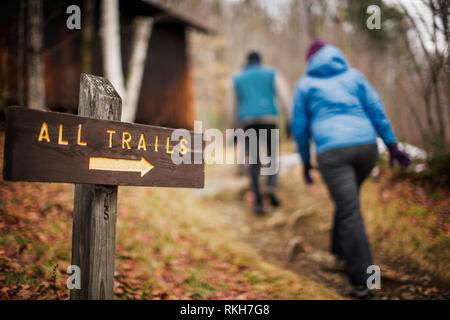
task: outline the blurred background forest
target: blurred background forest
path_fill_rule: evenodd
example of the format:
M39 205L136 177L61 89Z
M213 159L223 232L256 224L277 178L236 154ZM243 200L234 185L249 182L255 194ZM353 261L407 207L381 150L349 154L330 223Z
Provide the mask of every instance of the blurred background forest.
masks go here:
M450 115L449 0L178 0L106 1L108 14L101 10L100 1L88 0L74 1L81 7L82 27L79 31L65 29L67 1L56 2L41 0L5 2L1 23L0 56L0 119L4 120L6 107L12 104L27 105L33 108L46 106L55 111L76 112L79 73L84 72L106 76L117 89L126 104L122 120L173 127L186 127L191 129L194 118L203 120L207 127L225 128L227 90L230 85L230 76L243 66L246 54L251 50L261 51L265 63L278 68L287 80L291 90L306 68L305 50L313 39L320 38L341 48L352 66L361 70L383 97L388 114L400 140L427 150L429 174L435 177L448 176L450 171ZM373 13L368 7L375 6L380 10L380 29L368 29L367 22ZM111 13L113 25L101 18ZM192 101L191 74L194 79L194 101ZM169 24L157 24L169 16ZM156 17L153 31L150 16ZM120 28L114 24L120 15ZM192 29L200 32L184 32ZM61 84L67 90L60 90Z
M317 37L338 46L345 52L351 66L360 69L373 84L384 100L388 114L398 136L402 140L425 149L430 153L430 174L437 176L450 173L450 158L449 154L450 120L449 3L445 0L434 1L368 0L279 0L159 0L164 4L191 14L212 26L218 32L213 38L193 32L191 50L194 68L197 119L202 119L211 126L225 127L224 104L230 76L243 66L246 53L253 49L261 51L265 63L277 67L286 78L292 90L297 80L304 72L306 63L305 52L310 42ZM381 8L381 29L368 29L366 22L369 16L367 9L372 4Z
M37 109L77 113L80 73L88 73L107 77L123 98L123 121L174 127L191 127L194 119L203 120L203 128L226 128L227 91L231 85L230 77L244 66L246 55L251 50L259 50L265 63L278 68L288 82L291 92L306 66L305 52L312 40L318 38L340 47L353 67L360 69L381 95L398 138L426 157L412 154L415 163L407 173L389 169L382 157L362 193L362 203L376 262L382 266L383 288L380 299L450 299L450 201L448 184L450 180L450 115L449 0L68 0L11 0L0 2L0 129L4 129L7 106L19 105ZM329 269L331 261L328 251L332 206L318 172L312 172L317 182L313 187L303 184L298 156L291 141L281 144L280 196L284 206L260 218L251 213L252 196L247 179L226 166L207 166L205 188L200 190L120 187L114 295L117 299L343 299L346 277ZM66 284L70 253L73 201L73 186L65 184L7 182L0 179L0 299L60 299L70 297ZM81 7L81 29L71 30L66 27L67 7L74 4ZM369 29L366 22L371 15L366 9L373 4L380 8L381 29ZM4 133L0 131L0 160L3 152Z

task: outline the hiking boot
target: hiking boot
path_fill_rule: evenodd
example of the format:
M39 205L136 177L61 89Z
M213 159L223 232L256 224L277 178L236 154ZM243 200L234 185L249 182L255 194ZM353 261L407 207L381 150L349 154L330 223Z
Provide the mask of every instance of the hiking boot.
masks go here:
M257 204L255 204L253 211L255 215L261 216L265 214L265 209L264 211L263 205Z
M368 288L364 285L360 285L358 286L352 286L352 288L350 290L349 295L358 299L364 300L373 298L375 295L375 291Z
M345 272L347 263L345 259L343 257L337 256L336 255L335 264L335 269L338 271Z
M274 192L270 192L266 194L269 199L271 205L275 207L279 207L281 204L280 200L279 199Z
M346 261L342 257L335 255L334 258L334 263L327 264L327 265L323 267L324 270L328 272L337 273L345 273L346 269Z

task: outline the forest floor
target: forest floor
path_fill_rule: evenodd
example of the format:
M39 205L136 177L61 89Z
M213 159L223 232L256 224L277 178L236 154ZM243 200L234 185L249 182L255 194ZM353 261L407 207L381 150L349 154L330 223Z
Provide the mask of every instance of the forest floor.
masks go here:
M332 258L328 253L328 239L332 218L332 205L316 171L316 183L309 188L302 183L298 164L284 169L280 179L279 194L284 205L262 217L254 216L251 211L251 194L248 190L248 179L234 174L236 168L228 166L211 166L206 169L206 189L180 189L119 187L116 249L115 298L122 299L343 299L348 284L345 275L334 270ZM449 219L450 201L448 189L405 180L389 170L381 168L379 176L368 181L362 191L364 214L376 264L380 266L382 274L381 285L377 297L381 299L450 299ZM66 288L67 268L70 264L73 198L73 186L66 184L32 183L15 183L0 181L0 299L67 299L70 291ZM0 138L0 151L4 147Z
M339 299L344 298L333 290L274 264L266 262L250 245L244 242L228 228L212 206L192 189L120 187L118 197L118 212L116 246L116 263L114 295L116 299ZM0 299L68 299L69 291L65 285L69 275L65 272L70 264L73 202L73 186L68 184L6 182L1 179L0 184ZM3 150L3 141L0 137L0 150Z
M362 209L375 263L381 270L381 289L377 291L375 299L450 299L450 191L448 187L414 179L392 171L383 165L377 165L378 177L370 177L362 189ZM282 202L281 208L271 208L269 203L264 204L268 212L265 216L256 216L251 212L253 199L247 178L229 174L229 168L219 166L211 168L209 188L218 191L212 186L219 185L226 186L223 190L206 196L210 202L241 238L257 250L267 261L277 264L302 276L319 283L344 295L348 292L349 286L346 275L337 268L333 257L329 252L329 236L332 225L333 205L318 172L314 171L315 184L309 187L302 182L300 165L294 165L280 176L278 194ZM220 180L214 181L219 176Z

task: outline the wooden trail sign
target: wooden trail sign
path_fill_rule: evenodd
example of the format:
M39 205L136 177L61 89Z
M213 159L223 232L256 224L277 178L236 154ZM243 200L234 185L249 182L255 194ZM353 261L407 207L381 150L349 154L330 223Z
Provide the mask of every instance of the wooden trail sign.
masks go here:
M115 260L115 239L117 212L117 185L181 187L195 187L200 188L204 186L204 164L202 158L203 145L201 134L195 136L191 132L185 141L171 141L171 135L174 129L118 122L121 112L121 99L107 79L82 73L80 83L79 108L79 116L49 112L44 112L18 107L11 107L8 111L4 158L4 180L15 181L65 182L75 183L72 241L72 266L77 266L80 271L80 288L71 288L70 299L113 299ZM192 160L201 158L201 163L193 164L182 163L177 165L172 162L171 156L174 152L183 152L183 157L190 156ZM197 138L201 147L197 151L191 148ZM174 148L179 144L179 149Z
M171 135L174 129L95 119L60 113L39 111L18 107L12 107L8 110L5 149L4 179L13 181L67 182L72 183L92 183L108 185L122 185L202 188L204 183L204 163L194 164L194 154L189 145L194 145L194 133L191 133L190 144L186 138L179 141L171 141ZM174 164L171 158L174 148L179 144L179 152L191 153L191 164ZM199 133L195 139L203 139ZM201 149L197 151L201 159Z

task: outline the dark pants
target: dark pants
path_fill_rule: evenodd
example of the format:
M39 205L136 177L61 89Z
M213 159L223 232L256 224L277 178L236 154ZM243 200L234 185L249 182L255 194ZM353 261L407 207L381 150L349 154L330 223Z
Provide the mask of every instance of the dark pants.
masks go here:
M343 147L327 150L319 154L317 158L320 170L335 205L334 224L331 236L331 253L342 258L346 261L346 267L350 280L353 285L365 285L368 276L367 271L367 267L373 264L371 252L365 229L360 206L359 193L360 187L363 182L370 173L377 161L378 153L376 143L366 145Z
M271 130L277 129L277 125L273 124L254 124L252 125L247 125L244 129L245 132L249 129L254 129L256 132L258 144L257 149L257 160L255 164L250 164L249 168L252 188L255 198L255 204L262 206L263 202L260 187L259 179L261 168L259 144L259 129L267 129L267 142L265 146L266 151L268 157L271 157ZM272 175L267 175L267 192L274 192L276 187L277 179L277 174ZM248 146L246 149L247 154L250 153L248 149L249 145L248 141L246 141L246 146ZM277 157L279 155L273 155Z

